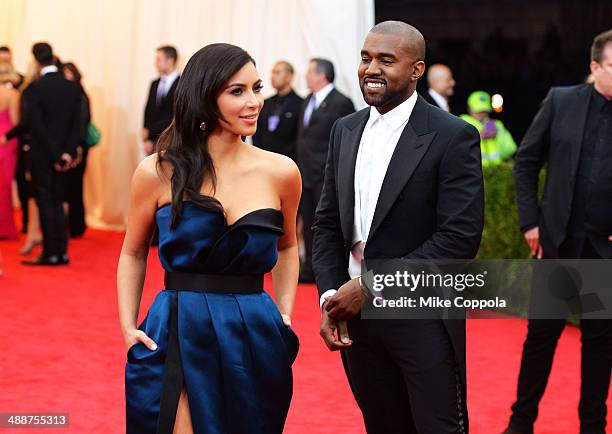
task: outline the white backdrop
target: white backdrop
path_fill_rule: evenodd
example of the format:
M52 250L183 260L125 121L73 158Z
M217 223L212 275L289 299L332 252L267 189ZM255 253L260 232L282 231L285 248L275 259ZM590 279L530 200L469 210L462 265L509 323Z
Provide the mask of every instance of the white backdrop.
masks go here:
M139 135L149 84L156 76L154 65L155 48L170 43L178 48L181 67L195 51L207 44L215 42L230 42L245 48L256 60L259 71L266 84L266 95L273 93L268 79L270 70L276 60L285 59L292 63L297 70L296 85L297 92L306 95L304 76L309 58L318 56L332 59L336 68L336 85L350 96L357 107L365 106L356 81L360 47L367 32L374 25L374 0L183 0L175 1L153 0L0 0L0 45L8 45L13 49L15 66L23 72L31 58L30 51L32 43L45 40L51 43L57 55L64 61L74 61L82 72L84 85L91 99L93 120L103 133L102 141L90 154L86 176L85 195L89 225L120 230L125 222L130 178L142 155Z

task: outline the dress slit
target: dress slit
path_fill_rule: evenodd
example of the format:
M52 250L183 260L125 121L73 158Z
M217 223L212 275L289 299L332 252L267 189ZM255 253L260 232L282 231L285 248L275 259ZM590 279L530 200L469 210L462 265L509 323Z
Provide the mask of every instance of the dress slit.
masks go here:
M180 354L178 335L178 295L173 298L170 315L170 323L167 352L165 361L163 374L159 416L158 421L157 434L171 434L173 433L177 409L180 396L184 382L184 374Z

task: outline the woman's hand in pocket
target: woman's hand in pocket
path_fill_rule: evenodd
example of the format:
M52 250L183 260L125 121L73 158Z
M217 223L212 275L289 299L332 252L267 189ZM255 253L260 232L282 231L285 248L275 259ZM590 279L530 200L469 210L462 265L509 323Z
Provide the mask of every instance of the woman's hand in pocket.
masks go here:
M284 325L288 327L291 326L291 316L287 314L281 314L283 321Z
M157 349L157 344L143 331L138 329L134 329L127 332L124 337L125 342L127 350L128 350L134 345L140 342L144 344L149 350L154 351Z

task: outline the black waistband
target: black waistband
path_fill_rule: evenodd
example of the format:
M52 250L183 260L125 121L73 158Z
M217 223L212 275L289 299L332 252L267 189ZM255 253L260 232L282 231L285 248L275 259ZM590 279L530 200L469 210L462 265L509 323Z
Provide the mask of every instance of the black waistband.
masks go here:
M166 272L164 279L165 288L171 290L177 290L205 292L228 293L258 293L263 291L263 275L224 275L204 274L177 272Z

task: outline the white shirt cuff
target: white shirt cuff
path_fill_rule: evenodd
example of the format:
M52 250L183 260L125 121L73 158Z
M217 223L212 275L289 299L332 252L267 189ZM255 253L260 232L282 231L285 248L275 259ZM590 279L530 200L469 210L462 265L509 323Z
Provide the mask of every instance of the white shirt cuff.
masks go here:
M333 296L337 291L336 289L328 289L321 295L320 300L320 307L322 308L323 303L325 302L325 298Z

